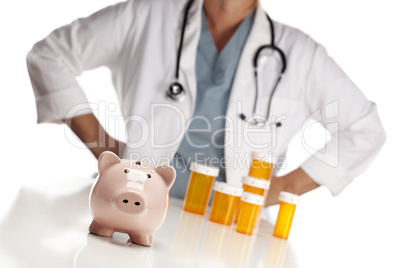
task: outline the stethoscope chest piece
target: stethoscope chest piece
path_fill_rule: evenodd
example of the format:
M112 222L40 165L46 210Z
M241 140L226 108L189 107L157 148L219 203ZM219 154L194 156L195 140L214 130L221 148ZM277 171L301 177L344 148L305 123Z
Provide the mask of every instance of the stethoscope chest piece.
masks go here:
M180 83L176 82L174 82L170 84L168 89L167 92L167 96L171 99L175 101L181 101L183 100L185 95L185 91L183 87Z

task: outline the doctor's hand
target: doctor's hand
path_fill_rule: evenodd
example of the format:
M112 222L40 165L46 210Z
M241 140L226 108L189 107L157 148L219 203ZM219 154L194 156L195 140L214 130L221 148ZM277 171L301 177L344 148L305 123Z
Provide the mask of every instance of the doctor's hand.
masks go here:
M279 177L272 177L270 187L265 205L266 206L274 205L279 203L279 192L284 191L300 195L319 187L317 183L313 181L311 177L300 168L299 168L283 176Z
M124 151L125 144L109 136L97 119L93 114L87 114L74 117L65 121L71 129L90 150L97 159L103 151L112 151L121 158Z

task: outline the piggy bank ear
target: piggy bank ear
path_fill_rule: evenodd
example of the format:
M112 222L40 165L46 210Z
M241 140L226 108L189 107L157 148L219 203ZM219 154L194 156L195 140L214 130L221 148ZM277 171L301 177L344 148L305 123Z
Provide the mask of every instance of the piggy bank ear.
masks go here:
M121 162L119 157L115 154L114 153L109 151L104 151L100 156L98 160L98 171L100 175L104 170L105 170L111 166L113 165Z
M155 171L161 176L165 183L168 189L169 190L172 186L174 182L176 177L176 173L175 169L171 166L167 165L162 165L164 166L159 166L155 168Z

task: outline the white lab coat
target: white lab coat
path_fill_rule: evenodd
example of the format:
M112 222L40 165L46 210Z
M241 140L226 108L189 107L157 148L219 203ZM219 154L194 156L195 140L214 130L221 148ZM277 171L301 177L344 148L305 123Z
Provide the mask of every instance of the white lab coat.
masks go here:
M77 20L71 24L56 30L43 40L37 43L27 56L28 67L37 102L38 122L58 122L67 117L88 113L85 94L77 82L76 77L86 70L102 66L110 68L122 111L127 121L127 134L131 148L127 148L126 157L135 152L142 157L151 156L156 160L170 159L176 152L186 130L183 124L191 117L195 106L196 88L195 62L201 26L202 0L196 0L189 13L180 65L180 81L186 89L186 99L181 102L175 102L166 98L166 89L173 80L177 49L180 37L185 0L129 0L100 11L89 17ZM258 6L253 25L241 56L231 91L227 112L227 124L225 155L229 160L226 174L229 184L241 186L241 176L248 174L248 166L243 163L244 157L254 150L273 152L279 156L284 156L290 141L297 133L304 130L306 120L310 117L320 122L330 132L332 139L327 143L325 153L317 152L300 165L318 184L326 186L335 196L358 175L367 168L384 143L385 135L378 116L375 104L367 100L353 83L327 54L324 48L299 30L274 22L276 33L276 45L282 49L287 57L287 69L272 100L271 115L280 119L282 126L277 129L275 143L272 142L272 132L264 129L245 135L246 123L238 118L240 113L252 114L255 90L252 61L256 48L270 42L270 30L268 21L262 8ZM277 72L278 66L269 61L269 53L265 51L259 60L259 80L258 113L265 114L273 79Z

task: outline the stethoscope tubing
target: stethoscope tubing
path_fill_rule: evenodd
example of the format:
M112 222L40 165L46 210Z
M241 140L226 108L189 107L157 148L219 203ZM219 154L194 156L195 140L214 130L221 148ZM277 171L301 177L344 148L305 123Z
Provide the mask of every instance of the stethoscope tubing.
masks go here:
M177 83L179 76L180 61L181 57L183 44L186 26L188 14L191 7L194 1L195 0L189 0L186 5L185 8L183 20L181 30L181 35L178 50L177 55L176 62L175 79Z
M270 115L272 100L284 72L285 72L287 65L286 57L284 53L280 48L275 45L275 32L274 25L271 19L267 13L266 15L267 19L270 25L271 40L270 44L260 46L256 51L253 60L253 64L255 84L255 90L256 92L254 100L253 113L253 118L256 114L257 110L257 104L259 96L258 77L258 59L261 52L265 49L271 49L279 54L281 61L282 65L280 70L279 75L275 82L268 101L267 111L264 120L259 120L253 119L250 124L260 125L264 125L268 120ZM181 101L184 97L185 91L183 86L179 82L179 75L180 63L184 39L187 20L189 11L195 0L189 0L186 4L184 11L183 22L182 20L180 40L176 58L175 81L170 84L167 92L167 96L171 99L177 101ZM243 113L239 115L242 120L247 120L247 117ZM276 123L277 126L280 126L280 123Z

